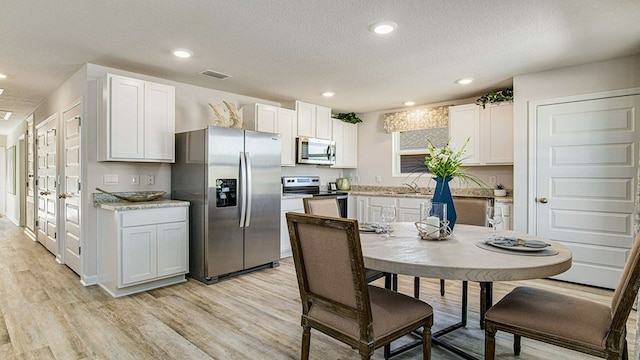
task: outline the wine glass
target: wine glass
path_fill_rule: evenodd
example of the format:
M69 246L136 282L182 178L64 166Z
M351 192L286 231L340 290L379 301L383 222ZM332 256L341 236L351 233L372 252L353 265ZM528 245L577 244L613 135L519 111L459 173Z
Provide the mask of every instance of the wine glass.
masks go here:
M396 216L396 207L394 206L383 206L381 210L381 217L382 221L386 223L385 230L386 238L390 238L390 222L394 220Z
M489 206L486 213L488 222L490 223L493 229L493 234L495 237L496 231L496 225L502 223L503 219L503 217L502 208L493 206Z

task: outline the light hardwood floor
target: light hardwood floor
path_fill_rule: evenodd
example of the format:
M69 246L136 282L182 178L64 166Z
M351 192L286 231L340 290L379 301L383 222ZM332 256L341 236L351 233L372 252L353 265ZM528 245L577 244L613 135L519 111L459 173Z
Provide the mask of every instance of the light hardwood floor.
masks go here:
M74 273L65 266L57 263L44 247L23 235L22 230L5 219L0 219L0 359L299 359L301 338L299 295L292 259L282 260L281 266L248 274L207 286L191 279L185 283L117 299L112 298L97 286L83 287ZM460 289L459 282L447 281L447 291L444 297L439 296L438 280L423 279L421 297L435 308L435 331L456 322L459 316ZM483 351L483 334L478 325L478 285L470 284L469 294L470 306L468 326L446 337L481 358ZM611 291L548 280L539 280L516 283L497 283L493 288L497 300L517 284L527 284L565 292L604 303L610 303ZM360 359L356 351L312 330L311 359ZM587 359L591 357L523 338L522 359ZM499 359L519 359L511 354L511 337L498 332L497 353ZM628 323L628 340L633 359L636 314L633 310ZM400 275L400 292L412 294L412 278ZM455 359L459 358L438 347L433 347L433 359ZM399 356L395 359L422 359L419 348ZM383 359L382 349L378 349L373 359Z

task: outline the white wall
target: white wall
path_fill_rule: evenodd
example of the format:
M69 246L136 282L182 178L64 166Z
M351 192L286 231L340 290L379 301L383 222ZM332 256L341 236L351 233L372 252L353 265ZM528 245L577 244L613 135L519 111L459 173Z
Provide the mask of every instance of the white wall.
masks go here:
M527 231L527 224L529 203L535 195L527 193L531 176L529 169L531 157L526 146L530 143L529 124L532 119L528 119L529 111L528 104L532 101L576 95L631 88L640 86L640 56L633 56L610 60L514 77L514 144L521 144L514 147L514 207L514 229L518 231Z
M363 122L358 124L358 168L353 170L345 169L343 174L348 177L353 174L358 174L359 180L351 183L355 185L400 186L409 179L404 176L393 176L392 161L393 152L392 145L392 134L384 132L383 127L384 114L392 112L405 111L436 106L465 104L474 103L477 98L464 99L415 107L392 109L362 114L359 115ZM498 182L503 183L508 189L512 188L513 180L512 166L484 166L482 167L468 167L468 172L477 176L488 184L490 176L496 176ZM435 187L435 183L427 176L421 176L418 181L419 187ZM451 188L461 187L457 181L452 181ZM376 176L380 176L382 180L380 183L376 182ZM468 187L477 187L477 184L470 183ZM416 178L411 176L409 180ZM464 183L462 187L467 187Z

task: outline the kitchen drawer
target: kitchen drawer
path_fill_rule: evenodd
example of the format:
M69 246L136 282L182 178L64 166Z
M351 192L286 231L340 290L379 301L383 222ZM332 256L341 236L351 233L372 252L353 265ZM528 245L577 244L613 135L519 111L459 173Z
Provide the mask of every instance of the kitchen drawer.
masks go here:
M121 227L140 226L171 222L183 222L187 221L187 207L168 207L166 208L142 209L137 210L123 211L120 213Z
M424 197L424 199L406 198L398 198L398 207L401 208L416 209L420 209L420 204L423 203L427 203L431 201L431 197Z
M370 197L369 200L369 205L372 206L396 206L396 198L390 197Z

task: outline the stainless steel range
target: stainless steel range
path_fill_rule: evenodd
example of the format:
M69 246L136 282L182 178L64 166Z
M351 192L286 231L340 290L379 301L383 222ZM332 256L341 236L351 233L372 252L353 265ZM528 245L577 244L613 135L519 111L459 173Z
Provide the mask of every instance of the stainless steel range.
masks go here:
M313 196L332 197L337 199L340 209L341 217L346 218L347 216L347 207L348 193L340 191L329 191L321 190L320 176L283 176L281 180L283 188L283 194L309 194Z

